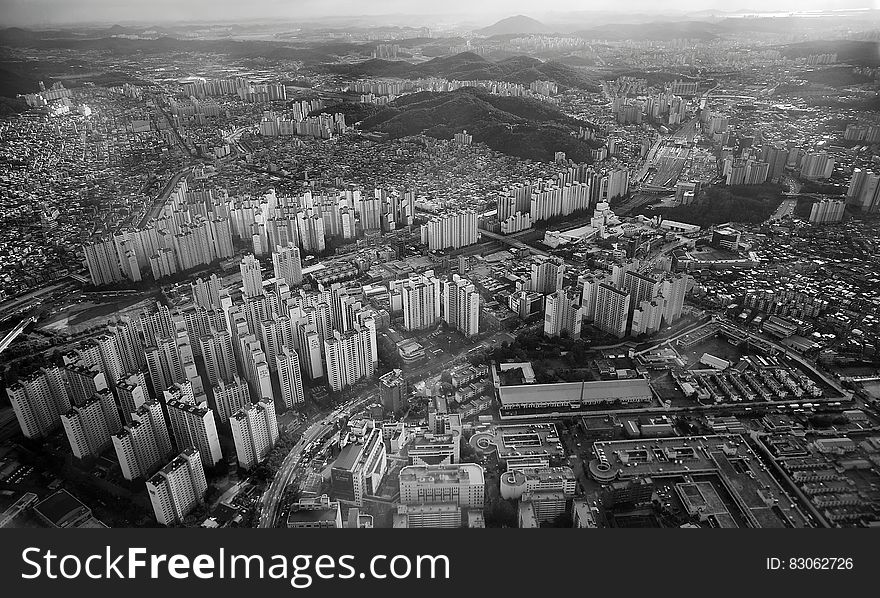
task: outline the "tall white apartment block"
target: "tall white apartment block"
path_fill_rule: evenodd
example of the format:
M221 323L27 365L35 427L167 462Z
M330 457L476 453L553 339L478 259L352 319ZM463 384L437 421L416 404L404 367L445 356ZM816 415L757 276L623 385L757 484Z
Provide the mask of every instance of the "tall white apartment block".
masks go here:
M582 322L584 318L584 312L576 295L565 290L561 289L546 297L545 303L544 326L544 334L551 337L558 336L565 332L572 338L580 338Z
M436 324L441 316L441 285L439 280L433 276L433 272L429 271L426 275L412 277L405 281L400 287L404 320L404 328L411 331L424 329Z
M243 291L246 298L256 297L263 293L262 282L261 265L254 255L249 254L244 256L240 264L240 270L241 274Z
M476 336L479 332L480 310L480 301L479 294L472 282L454 273L451 281L443 281L442 312L443 320L469 337Z
M279 434L274 403L267 399L262 399L255 404L250 404L234 413L230 419L230 425L234 441L239 466L249 470L264 459L273 448L278 438Z
M222 457L220 444L212 409L205 407L181 402L177 400L169 400L166 405L173 435L178 447L195 446L202 458L202 463L209 467L216 465Z
M274 268L274 273L276 278L283 281L290 286L299 286L302 282L302 266L299 248L292 243L285 246L276 246L272 257Z
M476 212L471 210L461 211L432 217L427 223L422 225L420 230L422 243L428 246L430 251L437 251L449 248L458 248L476 243L479 236L477 224L478 216Z
M596 327L619 338L624 337L627 332L628 316L630 301L630 296L628 292L605 283L598 286L596 310L594 321Z
M247 383L236 375L228 382L218 381L217 385L213 387L213 391L217 415L222 423L226 423L234 412L251 403L250 395Z
M277 371L281 389L282 398L287 409L291 409L295 406L304 404L304 396L302 383L301 368L298 353L294 350L287 347L283 347L281 352L276 357Z
M28 438L44 438L59 427L61 423L61 414L70 410L70 403L60 368L55 367L26 376L8 385L6 391L14 412L24 435Z
M107 415L110 409L105 409L106 398L95 395L80 406L75 406L69 411L60 417L74 456L81 459L92 456L97 456L112 445L111 434L117 431L108 420ZM117 416L115 422L119 421Z
M199 504L203 502L207 484L199 451L191 447L182 452L147 481L147 489L156 519L159 523L167 526L180 522Z

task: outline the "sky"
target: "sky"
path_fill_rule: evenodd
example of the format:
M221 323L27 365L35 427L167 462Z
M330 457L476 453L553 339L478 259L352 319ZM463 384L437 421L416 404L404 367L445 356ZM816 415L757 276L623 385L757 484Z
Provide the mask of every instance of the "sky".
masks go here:
M278 19L293 21L333 16L391 15L396 14L419 15L460 15L464 19L489 24L499 17L524 14L538 18L556 12L591 10L613 12L621 9L621 3L608 0L543 0L537 3L533 0L397 0L0 0L0 26L31 26L88 23L165 23L178 21L236 21ZM626 13L693 11L709 9L779 11L878 7L879 0L664 0L627 0L624 5Z

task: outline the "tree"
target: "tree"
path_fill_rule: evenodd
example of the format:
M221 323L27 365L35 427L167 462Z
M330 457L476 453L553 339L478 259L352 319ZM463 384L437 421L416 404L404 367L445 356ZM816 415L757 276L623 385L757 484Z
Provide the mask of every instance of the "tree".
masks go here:
M517 527L517 513L515 508L511 502L496 496L488 508L487 526L492 527Z

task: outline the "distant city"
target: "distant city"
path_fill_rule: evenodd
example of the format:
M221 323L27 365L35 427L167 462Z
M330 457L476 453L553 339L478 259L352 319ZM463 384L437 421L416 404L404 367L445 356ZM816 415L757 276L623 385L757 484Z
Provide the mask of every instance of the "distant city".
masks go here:
M474 26L475 17L432 23L426 16L297 22L0 28L0 527L521 528L666 528L877 527L880 520L880 12L867 9L802 13L705 13L550 23L521 14Z

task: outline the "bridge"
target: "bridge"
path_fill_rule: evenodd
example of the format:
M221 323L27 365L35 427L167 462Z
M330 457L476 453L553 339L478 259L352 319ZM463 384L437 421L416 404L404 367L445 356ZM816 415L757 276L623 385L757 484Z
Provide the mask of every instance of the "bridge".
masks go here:
M35 317L32 316L22 320L12 329L8 332L0 342L0 353L2 353L25 329L28 325L37 321Z
M28 492L21 497L0 515L0 528L6 528L13 520L13 519L32 505L37 502L38 497L36 494Z
M526 249L535 254L546 256L550 256L551 254L547 252L528 245L511 237L491 232L479 228L480 235L496 240L504 244L520 249Z

